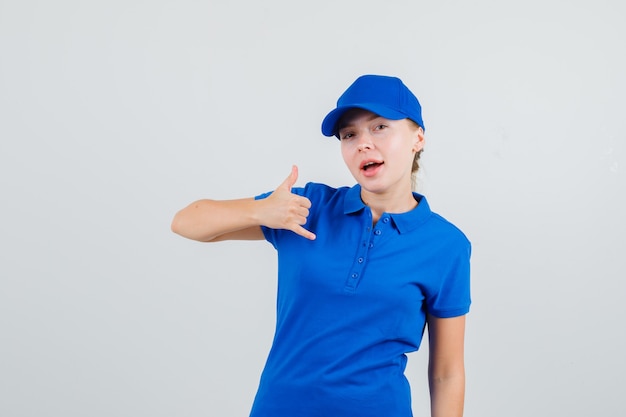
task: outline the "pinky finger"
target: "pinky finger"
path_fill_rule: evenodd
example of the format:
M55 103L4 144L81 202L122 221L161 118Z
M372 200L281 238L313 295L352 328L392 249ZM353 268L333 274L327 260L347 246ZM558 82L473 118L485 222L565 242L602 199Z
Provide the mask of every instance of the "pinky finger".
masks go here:
M293 231L297 234L306 238L310 240L314 240L316 239L316 235L315 234L300 226L297 226Z

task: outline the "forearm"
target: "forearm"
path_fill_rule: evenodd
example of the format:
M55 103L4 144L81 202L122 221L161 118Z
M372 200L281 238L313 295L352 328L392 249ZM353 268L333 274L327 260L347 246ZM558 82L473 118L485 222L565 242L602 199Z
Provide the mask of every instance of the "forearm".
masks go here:
M172 231L184 237L198 241L207 242L218 240L220 236L261 226L258 216L259 201L250 198L245 199L216 201L207 199L196 201L178 212L173 219L171 227ZM251 238L258 237L253 232Z
M429 381L431 404L431 417L463 417L465 386L465 377L464 370L460 369L453 373L438 375L433 372L429 372Z
M176 214L171 225L172 231L190 239L206 242L233 239L259 240L264 238L261 226L277 229L286 229L309 239L315 239L315 234L302 227L307 221L311 204L310 199L292 193L291 190L297 178L297 167L293 165L291 173L283 183L266 198L257 200L250 198L234 200L211 200L207 199L194 202Z
M429 360L428 373L431 402L431 417L463 417L465 385L464 346L465 315L451 318L439 318L429 315L428 320L429 334Z

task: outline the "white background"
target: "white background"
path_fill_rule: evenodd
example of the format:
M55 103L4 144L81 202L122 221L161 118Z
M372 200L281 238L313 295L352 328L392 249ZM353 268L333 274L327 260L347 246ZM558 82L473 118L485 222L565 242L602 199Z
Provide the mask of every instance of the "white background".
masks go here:
M175 212L195 199L245 197L271 190L286 177L293 162L300 167L299 186L308 181L353 185L335 140L321 136L320 122L346 87L361 73L399 75L423 102L427 141L418 190L428 196L431 206L466 232L473 244L473 304L467 326L467 417L624 415L625 358L623 283L626 269L625 122L626 73L624 7L621 1L402 1L398 0L238 1L148 0L70 1L0 0L0 415L9 417L74 416L247 416L273 332L276 263L273 247L263 242L196 243L172 234L168 226ZM427 416L426 350L412 355L407 373L413 385L415 416Z

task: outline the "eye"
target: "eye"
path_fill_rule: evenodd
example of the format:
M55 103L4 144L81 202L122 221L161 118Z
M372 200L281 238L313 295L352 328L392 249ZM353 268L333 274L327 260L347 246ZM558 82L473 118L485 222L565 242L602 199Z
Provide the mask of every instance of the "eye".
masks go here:
M375 127L375 130L383 130L387 128L387 125L383 124L380 124Z
M344 140L352 138L355 135L352 132L348 131L349 132L344 132L340 133L340 136L341 140Z

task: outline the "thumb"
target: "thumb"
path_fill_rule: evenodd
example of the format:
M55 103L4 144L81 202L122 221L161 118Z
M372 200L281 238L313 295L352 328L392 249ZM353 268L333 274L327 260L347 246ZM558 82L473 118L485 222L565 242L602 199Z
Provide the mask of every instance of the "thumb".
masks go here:
M293 187L297 180L298 176L298 169L296 165L293 165L292 168L291 172L289 175L278 188L283 188L289 191L291 191L292 186Z

